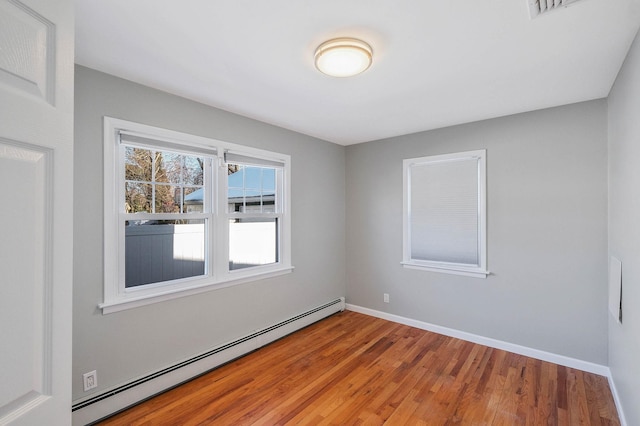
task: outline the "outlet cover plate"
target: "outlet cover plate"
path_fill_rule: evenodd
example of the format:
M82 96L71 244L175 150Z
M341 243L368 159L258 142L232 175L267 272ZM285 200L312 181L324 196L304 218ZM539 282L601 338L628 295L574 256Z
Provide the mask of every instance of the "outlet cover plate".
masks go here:
M98 371L94 370L93 371L86 373L83 374L83 377L84 391L88 391L89 390L97 387L97 372Z

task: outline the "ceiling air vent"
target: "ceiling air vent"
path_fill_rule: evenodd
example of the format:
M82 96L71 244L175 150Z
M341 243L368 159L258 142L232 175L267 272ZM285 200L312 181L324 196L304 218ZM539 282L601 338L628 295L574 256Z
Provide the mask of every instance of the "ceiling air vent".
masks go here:
M528 0L530 15L531 19L559 8L564 7L579 0Z

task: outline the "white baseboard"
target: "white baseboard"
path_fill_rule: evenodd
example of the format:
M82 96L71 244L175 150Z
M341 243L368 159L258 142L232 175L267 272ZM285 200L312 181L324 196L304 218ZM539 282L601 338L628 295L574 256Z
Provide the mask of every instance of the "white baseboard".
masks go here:
M154 373L77 401L73 405L73 425L86 425L101 419L191 379L317 321L334 313L345 309L402 324L487 346L554 363L607 377L622 426L627 425L616 387L609 368L605 366L502 341L424 322L351 304L345 304L345 299L341 298L334 301L226 344L213 348L207 352L159 370Z
M627 424L620 398L612 375L610 371L607 376L609 384L618 413L619 418L621 426L627 426Z
M268 327L262 329L223 345L217 346L205 352L158 370L153 373L117 386L74 402L72 409L72 415L73 425L86 425L97 421L178 385L259 348L335 313L345 309L345 298L340 298L333 301Z
M425 330L494 348L504 350L533 358L600 375L607 378L618 413L621 426L627 426L625 415L617 389L609 367L544 351L465 332L420 321L351 304L346 304L346 309L352 311Z
M441 326L420 321L350 304L346 304L346 309L352 311L391 321L440 334L483 345L550 362L568 367L573 368L607 377L610 377L610 372L608 367L603 365L593 363L556 354L511 343L473 334Z

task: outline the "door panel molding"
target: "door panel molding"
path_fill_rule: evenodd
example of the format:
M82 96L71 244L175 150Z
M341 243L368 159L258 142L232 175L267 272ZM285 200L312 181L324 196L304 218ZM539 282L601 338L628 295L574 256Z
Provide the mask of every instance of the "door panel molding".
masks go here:
M2 198L7 201L0 213L0 221L8 225L12 231L0 241L0 268L3 272L3 295L0 299L0 322L8 325L3 333L3 346L13 348L12 362L0 365L0 376L13 385L0 388L0 423L8 422L48 400L52 396L53 358L53 240L52 236L53 154L52 149L0 137L0 182L10 182L3 191Z
M0 82L16 91L42 99L51 105L55 105L55 66L56 62L55 41L55 25L51 22L18 0L0 1L0 49L3 53L0 57Z

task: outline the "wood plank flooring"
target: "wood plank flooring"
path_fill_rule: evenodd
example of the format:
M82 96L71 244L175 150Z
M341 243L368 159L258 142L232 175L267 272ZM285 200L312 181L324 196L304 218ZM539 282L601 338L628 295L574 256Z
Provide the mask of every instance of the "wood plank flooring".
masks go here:
M314 425L620 425L607 379L600 376L352 312L345 311L324 320L106 420L101 425L266 425L302 424Z

